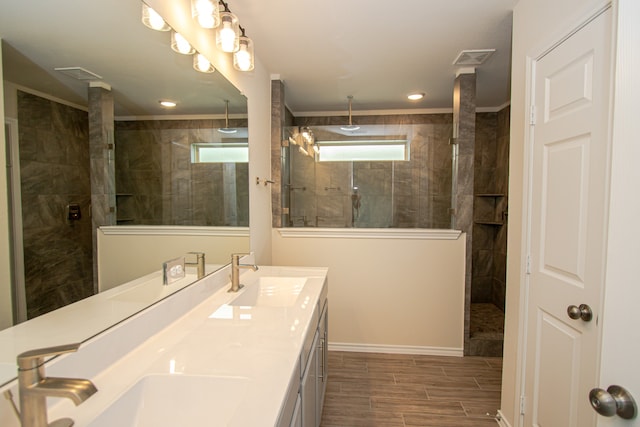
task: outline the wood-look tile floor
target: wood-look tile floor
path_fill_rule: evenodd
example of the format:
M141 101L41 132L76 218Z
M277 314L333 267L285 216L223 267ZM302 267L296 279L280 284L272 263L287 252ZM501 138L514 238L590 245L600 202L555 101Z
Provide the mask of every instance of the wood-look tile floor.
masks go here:
M448 426L465 427L494 427L498 425L495 418L500 402L502 358L470 357L453 357L343 352L329 352L329 374L321 427L444 427Z

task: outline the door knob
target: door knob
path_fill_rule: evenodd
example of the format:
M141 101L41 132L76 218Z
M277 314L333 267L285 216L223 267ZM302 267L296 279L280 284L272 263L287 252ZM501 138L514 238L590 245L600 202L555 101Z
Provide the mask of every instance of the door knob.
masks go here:
M590 391L589 396L590 402L595 411L604 416L611 417L617 414L624 419L632 419L636 417L637 413L637 407L633 398L625 388L615 385L611 385L606 391L599 388L595 388Z
M589 305L585 304L581 304L580 306L570 305L567 309L567 313L570 318L575 320L580 319L586 322L591 321L593 317L593 313Z

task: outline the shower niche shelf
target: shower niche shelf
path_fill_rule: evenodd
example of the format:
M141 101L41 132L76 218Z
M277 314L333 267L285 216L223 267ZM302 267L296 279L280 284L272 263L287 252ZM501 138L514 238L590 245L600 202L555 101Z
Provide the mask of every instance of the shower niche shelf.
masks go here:
M478 214L478 218L473 219L475 224L498 227L504 225L506 214L506 205L503 201L505 195L501 193L481 193L475 195L476 199L474 210L474 212Z
M133 194L125 193L116 193L116 210L117 214L116 222L118 225L128 223L134 221L133 215L129 214L133 211L132 198Z

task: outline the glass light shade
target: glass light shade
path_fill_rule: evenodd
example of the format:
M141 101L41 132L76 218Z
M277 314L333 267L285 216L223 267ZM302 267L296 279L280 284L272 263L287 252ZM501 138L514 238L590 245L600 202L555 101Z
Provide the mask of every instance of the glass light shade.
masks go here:
M192 14L193 18L197 21L200 26L207 29L216 28L220 23L219 4L217 0L191 0Z
M187 55L195 53L195 49L191 45L183 36L176 32L172 30L171 37L171 47L174 51L178 53Z
M235 52L239 49L239 23L237 17L230 12L221 12L220 15L221 24L216 29L216 45L221 51L230 53Z
M207 73L211 73L215 72L215 69L211 63L203 54L197 53L194 57L193 62L193 66L195 70L200 72Z
M142 2L142 20L143 24L149 28L158 31L169 31L171 28L158 13L148 6Z
M241 71L250 71L254 69L254 52L253 43L251 39L245 36L241 36L239 39L239 50L234 53L233 62L234 68Z

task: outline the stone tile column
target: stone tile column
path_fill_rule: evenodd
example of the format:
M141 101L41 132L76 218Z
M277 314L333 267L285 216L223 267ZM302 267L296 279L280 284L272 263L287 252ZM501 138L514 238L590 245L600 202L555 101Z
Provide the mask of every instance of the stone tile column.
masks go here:
M97 250L97 227L116 224L115 169L114 120L114 101L110 86L101 82L91 82L89 89L89 134L90 156L91 200L92 231L93 241L93 271L94 293L98 293Z
M465 285L464 352L467 356L469 348L469 331L472 272L473 203L474 198L475 119L476 109L476 77L475 70L470 69L458 74L454 83L453 108L453 128L454 148L457 153L457 169L455 178L457 182L453 199L453 228L462 230L466 235Z
M286 109L284 96L285 92L284 83L280 80L275 79L271 81L271 178L275 183L271 185L272 225L275 229L283 226L283 182L288 183L288 168L283 153L282 141L283 139L283 129L286 125Z

